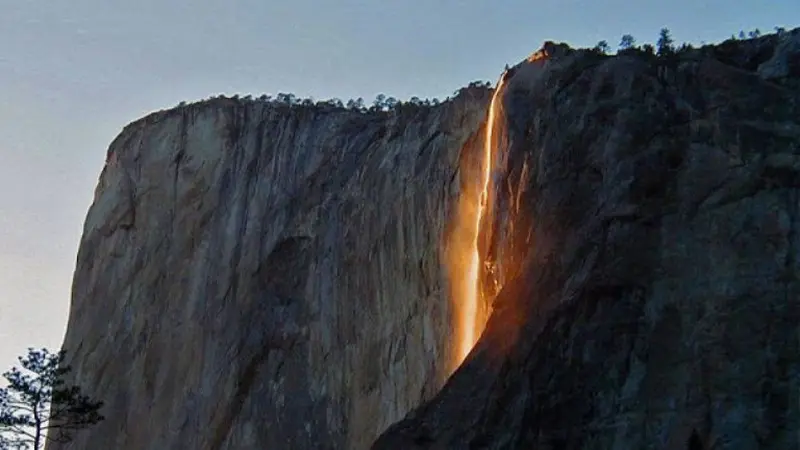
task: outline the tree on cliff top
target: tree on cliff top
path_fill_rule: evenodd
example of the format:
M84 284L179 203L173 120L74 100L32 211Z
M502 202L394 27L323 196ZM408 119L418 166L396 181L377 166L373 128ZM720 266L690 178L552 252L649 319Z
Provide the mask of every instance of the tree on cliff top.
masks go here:
M628 34L624 34L621 38L619 46L620 50L627 50L633 48L635 44L635 39L632 35Z
M665 28L661 28L659 35L657 43L658 56L663 56L671 54L674 52L673 43L674 42L671 36L669 29Z
M603 40L602 40L597 43L597 45L592 49L596 52L604 55L607 54L610 49L610 47L607 41Z
M70 442L73 432L100 422L104 418L98 413L103 403L94 401L81 393L79 387L66 385L62 377L71 370L63 365L64 351L54 354L50 353L45 349L37 350L30 348L26 356L19 358L22 368L15 367L3 374L9 386L0 389L0 449L29 449L38 450L44 447L45 441L62 442Z

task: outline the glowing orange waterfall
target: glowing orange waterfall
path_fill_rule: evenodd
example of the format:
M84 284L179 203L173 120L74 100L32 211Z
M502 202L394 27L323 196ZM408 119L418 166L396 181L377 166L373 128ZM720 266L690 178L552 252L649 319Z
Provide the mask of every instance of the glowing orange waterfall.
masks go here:
M455 299L458 316L458 364L462 362L471 350L478 338L478 331L483 326L478 317L479 305L482 295L480 287L480 271L481 261L478 244L480 232L480 225L485 215L490 193L490 182L493 162L494 136L495 121L497 113L497 108L505 77L501 76L490 103L486 126L485 141L483 147L480 184L481 190L475 206L469 209L475 217L464 217L460 220L471 220L472 224L468 230L471 235L471 245L463 257L467 257L466 270L459 278L464 285L459 289L461 296Z

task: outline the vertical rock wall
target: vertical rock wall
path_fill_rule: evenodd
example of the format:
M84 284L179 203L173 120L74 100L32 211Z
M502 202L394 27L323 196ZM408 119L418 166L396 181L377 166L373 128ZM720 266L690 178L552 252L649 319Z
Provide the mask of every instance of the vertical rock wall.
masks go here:
M220 99L158 113L129 125L112 144L84 229L74 281L72 305L64 348L68 351L76 379L105 404L105 422L79 434L72 444L51 446L56 449L365 449L383 429L436 392L452 368L449 342L451 319L442 255L447 220L459 192L458 168L461 151L482 122L490 91L476 87L437 107L408 107L396 113L358 113L321 107L288 107L265 103Z
M551 57L515 67L503 97L507 124L507 158L493 224L485 231L488 260L500 266L501 288L485 331L472 355L433 399L390 428L375 444L374 449L691 449L798 448L800 423L800 171L800 28L784 34L722 44L660 57L634 52L610 58L590 51L550 51Z

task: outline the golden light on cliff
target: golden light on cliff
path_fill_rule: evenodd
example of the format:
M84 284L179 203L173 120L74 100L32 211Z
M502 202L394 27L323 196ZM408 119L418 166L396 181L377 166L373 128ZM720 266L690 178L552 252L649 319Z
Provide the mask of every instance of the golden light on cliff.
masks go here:
M473 212L472 217L465 217L461 219L471 221L470 232L470 246L467 252L467 264L466 271L461 278L463 285L459 290L462 296L456 299L456 308L458 315L458 364L462 362L471 350L478 338L478 331L483 327L478 315L482 293L480 287L480 275L481 258L478 245L480 232L480 225L485 215L489 197L494 147L494 131L499 99L504 81L504 75L499 81L491 99L487 119L485 137L481 164L480 193L474 208L469 208Z
M527 62L532 62L546 58L548 55L547 51L543 48L533 53L527 58Z

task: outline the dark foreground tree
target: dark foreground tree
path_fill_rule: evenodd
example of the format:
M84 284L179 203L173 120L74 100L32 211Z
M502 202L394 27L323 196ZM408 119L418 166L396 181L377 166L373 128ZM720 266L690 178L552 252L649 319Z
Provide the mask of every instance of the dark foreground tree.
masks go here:
M29 449L38 450L44 447L45 441L70 442L73 432L97 423L103 419L99 412L103 402L96 402L81 393L77 386L67 386L63 378L70 368L63 366L64 350L54 355L45 349L37 350L30 348L26 356L18 358L23 368L15 367L3 374L8 383L6 387L0 389L0 449Z

